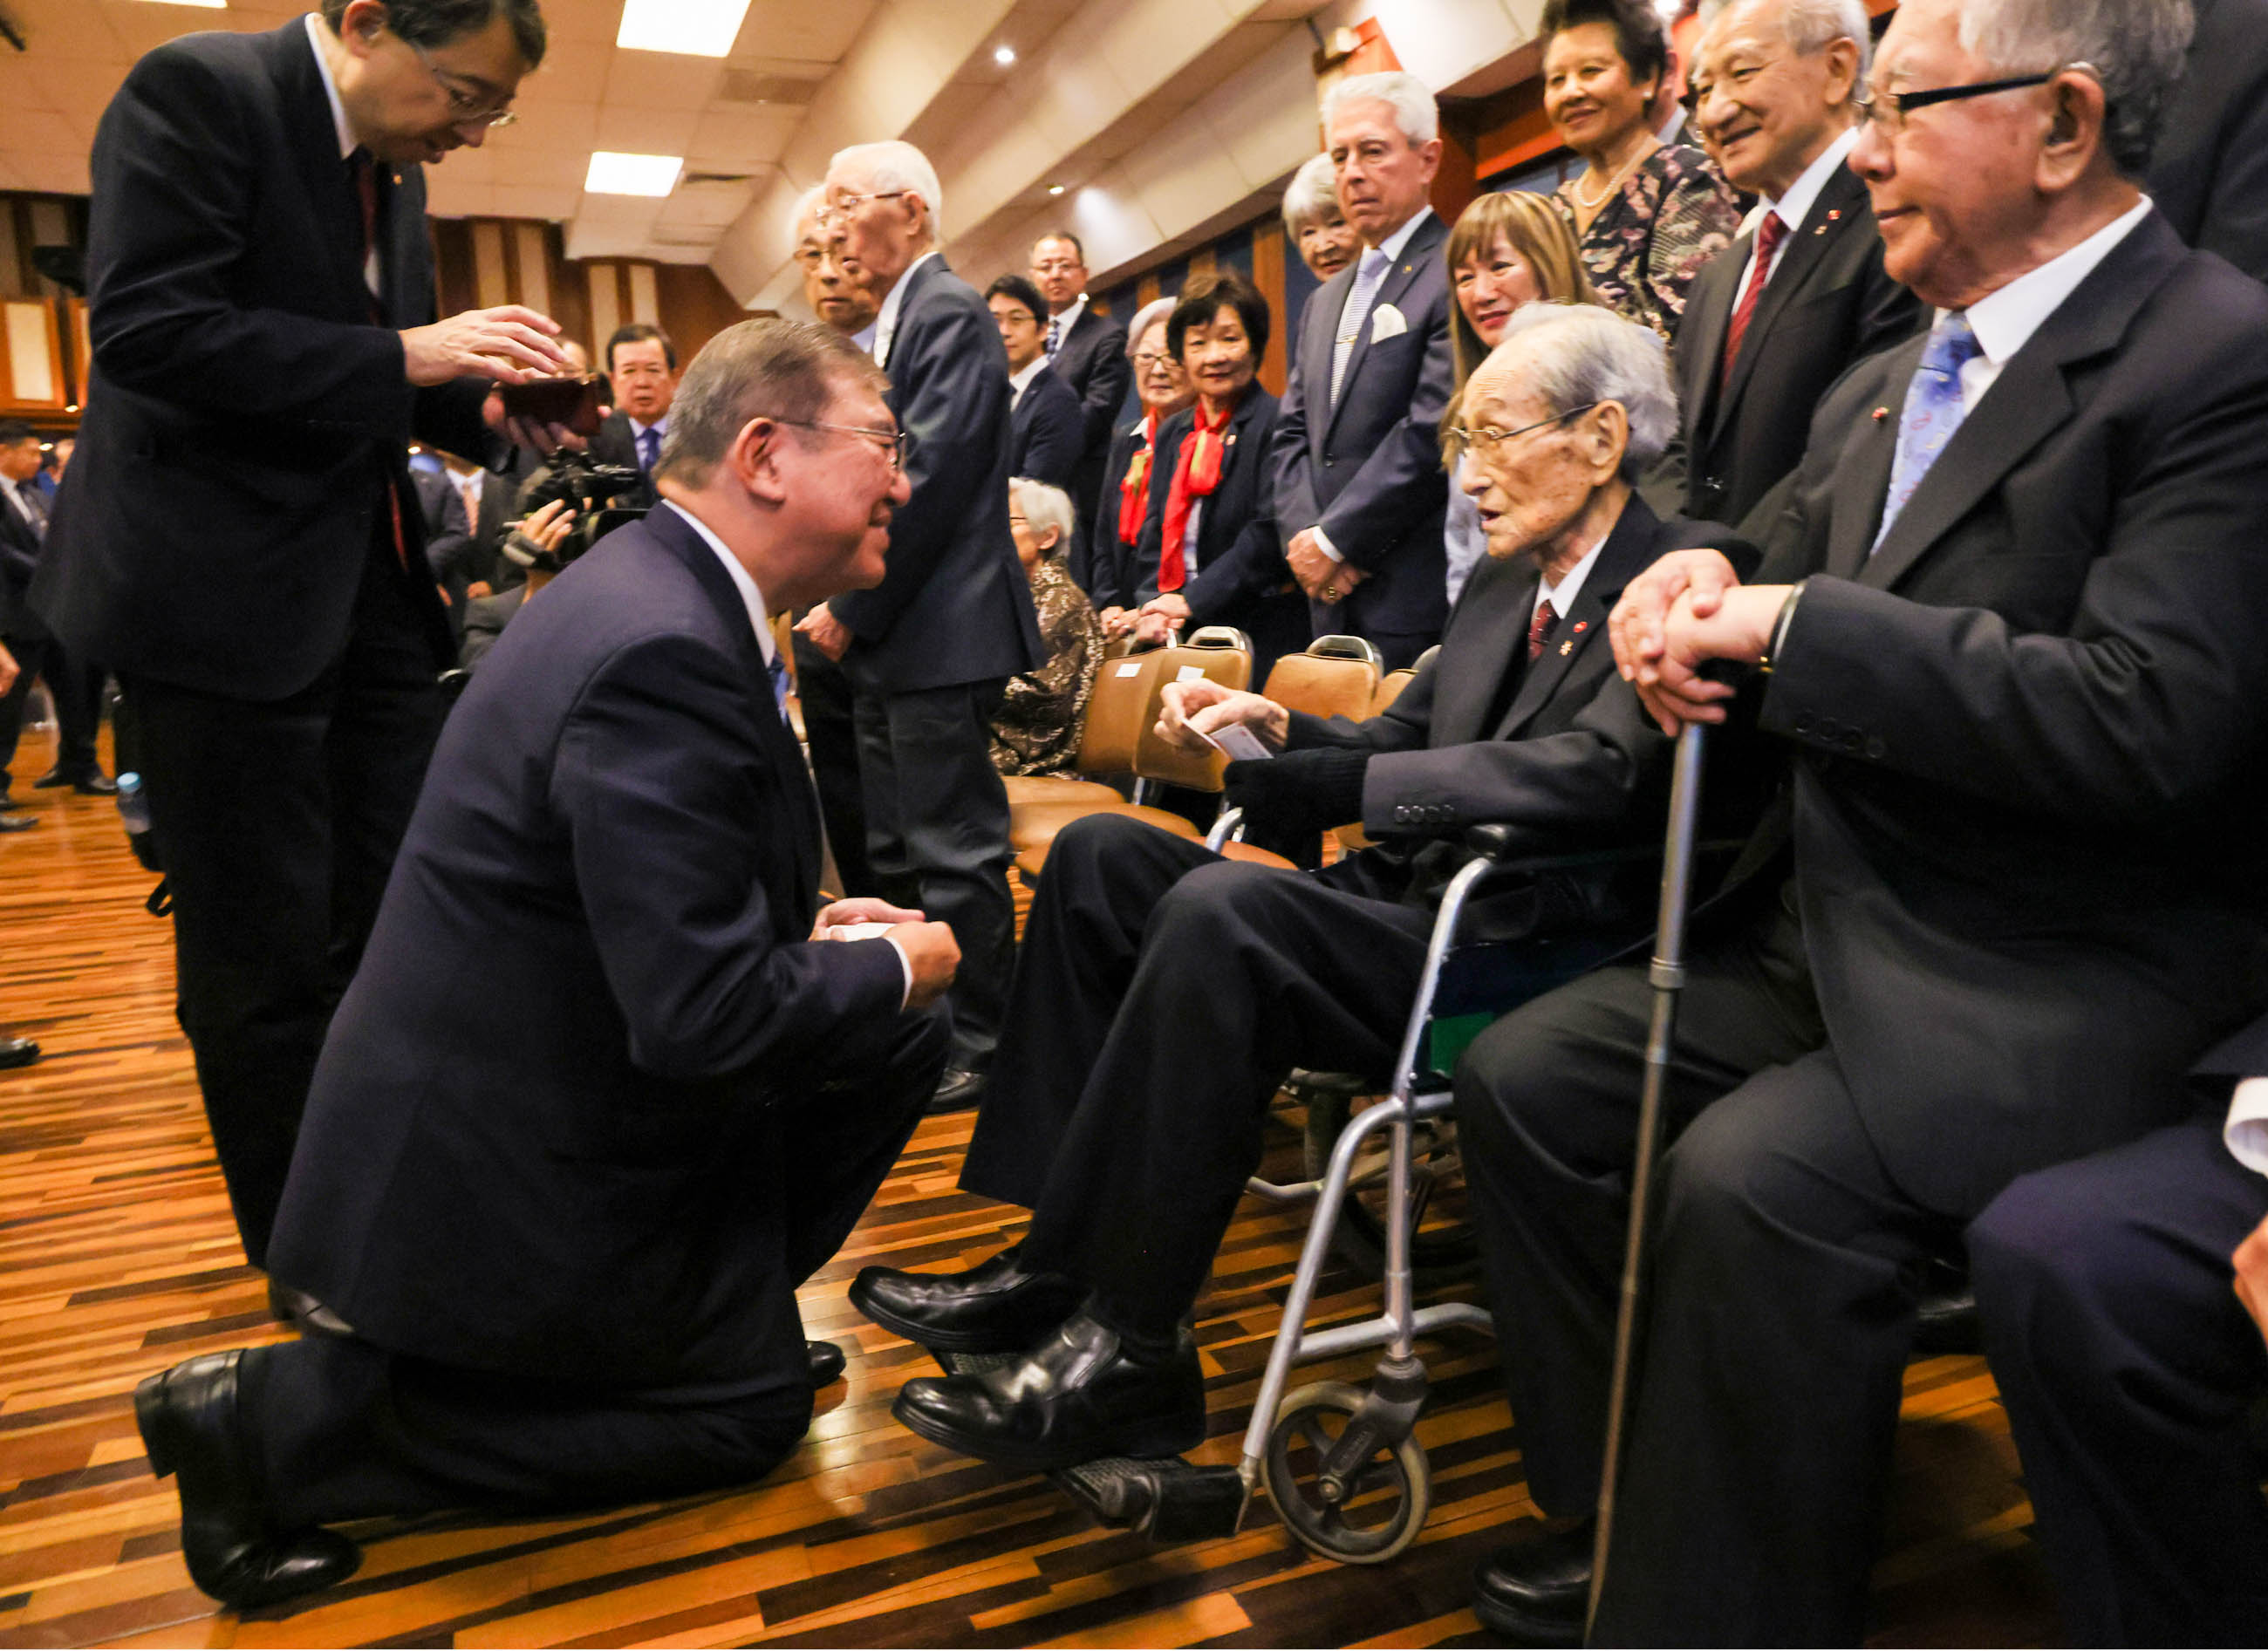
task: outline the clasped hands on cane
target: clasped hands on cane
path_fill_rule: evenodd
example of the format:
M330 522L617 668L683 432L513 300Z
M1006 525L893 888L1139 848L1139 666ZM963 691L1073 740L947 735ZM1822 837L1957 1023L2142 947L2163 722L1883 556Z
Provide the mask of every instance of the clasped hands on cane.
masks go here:
M1721 723L1736 686L1701 674L1709 663L1721 659L1749 666L1764 662L1792 586L1742 584L1727 557L1714 549L1685 549L1665 555L1629 583L1607 621L1618 671L1632 685L1652 718L1673 738L1687 723Z

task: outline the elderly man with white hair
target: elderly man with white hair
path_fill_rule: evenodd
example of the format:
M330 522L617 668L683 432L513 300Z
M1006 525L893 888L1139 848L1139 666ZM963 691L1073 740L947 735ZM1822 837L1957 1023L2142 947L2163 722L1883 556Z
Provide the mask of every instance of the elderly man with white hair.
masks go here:
M1783 777L1783 798L1693 932L1666 1105L1669 1128L1627 1452L1599 1595L1594 1643L1851 1644L1860 1638L1923 1268L2019 1176L2111 1149L2194 1112L2187 1069L2267 1002L2268 611L2268 293L2213 255L2191 252L2138 187L2191 33L2188 0L1904 0L1879 48L1852 166L1868 186L1889 271L1935 311L1928 335L1862 362L1822 402L1793 492L1752 582L1706 551L1675 554L1631 583L1611 622L1617 660L1665 727L1735 719ZM1484 1569L1477 1609L1500 1632L1572 1640L1582 1623L1650 989L1643 967L1605 969L1525 1006L1472 1046L1458 1075L1457 1113L1532 1494L1563 1526Z
M1699 542L1690 524L1657 519L1631 482L1670 437L1675 416L1659 338L1596 307L1533 306L1471 380L1453 441L1464 449L1490 547L1438 654L1386 713L1362 723L1314 717L1200 680L1169 686L1161 731L1189 747L1235 726L1281 754L1229 766L1231 796L1285 833L1359 819L1380 844L1315 874L1222 859L1198 843L1123 815L1089 818L1056 839L1029 921L1005 1037L965 1165L962 1188L1035 1210L1023 1244L959 1274L866 1270L850 1297L873 1320L936 1350L1022 1355L993 1374L909 1383L894 1413L917 1434L973 1456L1046 1470L1113 1453L1170 1454L1204 1434L1204 1384L1186 1325L1260 1146L1267 1102L1294 1066L1384 1075L1417 988L1435 905L1467 855L1462 833L1479 821L1507 822L1540 844L1614 845L1656 833L1668 746L1613 669L1603 620L1625 583L1670 547ZM1596 869L1497 889L1471 908L1471 932L1504 940L1555 938L1551 957L1604 956L1642 929L1646 897ZM1562 977L1527 952L1541 985Z
M952 995L954 1047L935 1104L940 1111L972 1104L982 1091L1012 965L1013 906L1005 876L1011 857L1005 789L990 759L989 726L1009 679L1044 662L1028 583L1017 560L1007 519L1011 395L1005 350L984 300L949 269L937 248L943 198L934 169L914 145L896 141L848 147L832 158L818 218L844 272L878 304L871 355L890 377L889 404L904 437L900 457L913 491L891 524L887 572L879 587L846 593L813 609L796 627L825 655L840 662L851 685L873 892L952 925L963 958Z
M1447 611L1443 517L1448 495L1437 439L1454 379L1449 328L1450 288L1440 250L1448 229L1429 208L1427 192L1441 158L1438 113L1432 95L1415 76L1397 71L1351 77L1325 99L1322 118L1342 213L1363 240L1361 256L1309 297L1274 437L1275 518L1291 570L1309 597L1315 635L1357 634L1374 642L1389 666L1405 665L1439 638Z

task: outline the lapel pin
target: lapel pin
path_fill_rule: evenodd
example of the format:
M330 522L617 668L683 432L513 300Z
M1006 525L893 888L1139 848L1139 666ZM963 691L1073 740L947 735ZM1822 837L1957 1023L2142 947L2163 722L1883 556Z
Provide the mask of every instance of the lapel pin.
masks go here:
M1826 232L1826 227L1824 224L1815 227L1814 232L1815 237L1823 236Z
M1572 627L1574 633L1580 634L1587 629L1587 621L1577 621Z
M1573 645L1572 640L1562 642L1558 650L1561 657L1566 657L1572 654Z
M1841 215L1840 210L1831 209L1827 215L1830 223L1839 221Z
M1873 410L1871 415L1872 419L1878 423L1888 421L1889 411L1887 407L1878 407Z

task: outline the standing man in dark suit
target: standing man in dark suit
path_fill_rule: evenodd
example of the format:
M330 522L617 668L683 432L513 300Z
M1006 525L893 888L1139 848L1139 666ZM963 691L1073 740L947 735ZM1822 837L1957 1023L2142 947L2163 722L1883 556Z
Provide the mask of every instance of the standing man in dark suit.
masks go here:
M423 532L425 566L439 590L453 636L461 644L468 588L472 581L474 547L462 498L444 473L413 466L409 475L417 499Z
M1383 1074L1418 984L1435 905L1468 856L1459 835L1470 824L1506 821L1542 842L1606 847L1655 830L1668 748L1614 670L1603 621L1624 584L1670 547L1695 542L1693 524L1660 522L1630 488L1676 428L1660 345L1646 329L1601 309L1530 308L1468 385L1473 488L1491 540L1439 654L1384 714L1360 723L1293 714L1260 696L1196 682L1168 686L1164 726L1180 744L1238 723L1281 755L1230 765L1230 794L1264 826L1293 836L1357 818L1386 843L1314 874L1225 861L1199 844L1118 815L1079 821L1055 840L1027 928L1006 1039L968 1156L963 1189L1034 1208L1024 1244L958 1275L867 1270L850 1299L877 1323L936 1349L1026 1354L992 1375L908 1383L895 1414L924 1437L983 1458L1054 1468L1114 1452L1166 1454L1192 1445L1204 1429L1204 1385L1185 1324L1260 1149L1267 1102L1292 1066ZM1648 901L1595 868L1487 893L1473 908L1471 934L1506 941L1552 936L1581 963L1628 942Z
M2199 1061L2193 1116L2122 1147L2017 1178L1970 1228L1966 1239L1992 1368L2018 1446L2038 1540L2055 1581L2066 1643L2081 1646L2249 1646L2268 1618L2268 1520L2251 1421L2268 1376L2268 1018L2256 1022Z
M607 342L604 359L615 407L591 441L590 452L595 463L635 467L642 473L640 485L623 503L636 507L650 507L659 496L651 476L659 457L677 385L678 364L674 342L663 329L649 323L635 322L620 327Z
M1435 101L1416 77L1398 71L1349 77L1326 97L1323 120L1344 216L1363 238L1363 253L1308 299L1275 437L1276 519L1292 571L1311 599L1314 634L1355 633L1375 643L1389 668L1407 665L1439 638L1447 610L1442 518L1447 496L1438 430L1454 382L1447 277L1440 250L1448 231L1426 202L1441 151Z
M1822 400L1796 485L1753 583L1705 552L1669 556L1631 584L1611 620L1618 659L1666 726L1721 719L1733 688L1697 676L1710 660L1757 668L1740 689L1786 766L1784 796L1690 948L1667 1104L1669 1128L1633 1416L1595 1632L1602 1643L1852 1643L1860 1637L1923 1261L2023 1173L2117 1145L2190 1114L2185 1074L2202 1052L2268 1002L2268 867L2256 825L2268 799L2268 567L2257 550L2268 497L2268 293L2215 257L2190 252L2137 187L2187 41L2187 0L2090 0L2054 10L2055 33L2032 34L2029 0L1904 0L1877 54L1868 120L1851 160L1869 187L1890 273L1938 312L1929 334L1860 363ZM1598 1472L1650 989L1644 965L1602 970L1510 1015L1471 1046L1457 1075L1459 1133L1533 1491L1544 1511L1572 1523L1485 1567L1476 1607L1502 1633L1579 1632Z
M2177 231L2193 246L2217 253L2257 278L2268 282L2268 0L2191 0L2197 23L2183 80L2171 99L2148 175L2147 192Z
M1088 273L1080 240L1068 231L1056 230L1040 237L1031 249L1029 274L1048 307L1043 347L1050 368L1070 386L1080 403L1083 425L1079 461L1068 488L1078 517L1070 566L1075 572L1089 566L1092 525L1108 517L1104 497L1108 452L1132 381L1127 328L1091 309L1086 290Z
M1036 288L1022 276L1009 275L996 279L984 296L1000 333L1010 371L1012 418L1009 468L1012 475L1028 478L1071 492L1082 459L1083 418L1078 397L1051 369L1042 348L1044 332L1040 319L1044 304Z
M1008 529L1009 376L997 327L982 298L947 268L936 248L942 199L933 167L913 145L895 142L851 147L833 157L821 221L847 273L878 300L873 359L891 375L890 403L904 437L912 495L893 525L889 571L880 585L816 605L797 627L843 666L853 687L871 867L882 894L952 924L964 958L951 999L954 1023L952 1060L937 1102L940 1110L975 1104L998 1037L1012 959L1014 915L1005 876L1011 857L1005 789L990 759L989 723L1010 678L1044 662L1032 596Z
M247 1258L260 1266L324 1028L359 955L442 716L437 674L454 660L405 466L409 441L495 456L504 416L490 386L557 371L553 322L513 306L437 321L421 164L484 138L544 49L534 0L326 0L321 11L264 34L190 34L144 55L106 112L96 136L88 251L94 382L33 599L64 642L114 669L140 723L143 774L173 900L180 1011Z
M83 796L113 796L116 786L101 774L97 747L103 672L73 658L28 605L27 594L41 559L50 517L50 494L39 486L43 458L37 431L23 420L0 421L0 579L6 584L7 629L0 631L20 664L20 673L0 698L0 813L8 811L9 767L17 752L26 701L34 677L48 681L59 736L58 760L35 783L35 789L70 786Z
M1690 290L1673 349L1683 418L1684 513L1694 517L1738 525L1798 466L1818 399L1853 361L1911 335L1924 324L1920 302L1888 275L1866 187L1845 164L1856 139L1853 103L1871 55L1871 35L1862 0L1736 0L1714 16L1700 40L1693 78L1696 126L1733 187L1762 197L1759 225L1706 264Z
M728 328L696 360L658 472L666 503L562 574L514 622L450 717L368 951L328 1038L275 1240L277 1270L330 1302L352 1332L195 1360L143 1383L136 1410L153 1470L180 1473L185 1559L198 1586L238 1608L269 1603L341 1580L359 1558L332 1523L450 1508L556 1509L669 1496L759 1479L795 1446L841 1352L803 1339L794 1291L839 1246L918 1121L945 1053L939 996L956 955L946 926L874 900L816 906L819 831L766 615L880 578L889 517L907 496L880 373L846 341L812 324L760 319ZM828 930L872 921L886 932L845 943Z

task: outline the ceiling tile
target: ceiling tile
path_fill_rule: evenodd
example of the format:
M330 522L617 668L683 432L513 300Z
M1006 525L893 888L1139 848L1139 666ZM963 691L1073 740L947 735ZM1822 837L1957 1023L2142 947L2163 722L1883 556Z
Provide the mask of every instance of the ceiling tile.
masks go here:
M86 194L92 191L88 166L84 151L49 154L12 152L9 158L13 171L21 180L19 187L31 192L76 194Z
M620 28L623 0L544 0L542 10L549 33L554 41L597 40L611 46Z
M506 146L499 136L482 151L490 158L492 180L500 184L578 188L588 172L589 146L562 150L522 143Z
M68 117L53 112L0 106L0 148L16 151L43 151L63 153L83 149L87 140L79 125Z
M711 99L724 72L721 61L668 53L618 49L613 53L601 101L610 105L696 110Z
M688 160L697 158L712 169L751 169L761 164L777 164L806 111L791 106L719 106L712 103L696 121L688 153Z
M522 80L517 106L524 108L534 101L560 101L598 102L603 97L608 71L615 52L610 43L563 40L549 50L542 66Z
M435 180L445 178L453 184L485 185L495 182L497 174L496 156L483 145L480 148L465 147L451 151L444 161L426 165L425 173L430 190Z
M526 150L572 156L578 169L586 165L588 154L597 144L599 106L596 103L555 104L548 103L523 106L519 121L493 139L499 154Z
M54 96L63 80L52 64L36 66L24 56L11 51L0 52L0 109L55 110L58 107Z
M85 0L11 0L10 9L26 40L30 55L36 59L44 55L109 58L127 55L125 45L110 26L107 14L112 8L86 4ZM199 26L189 21L173 32L188 33Z
M753 0L744 18L731 61L739 62L744 56L794 57L828 63L837 62L847 53L875 9L875 0L828 0L822 4L810 0Z
M636 154L682 156L687 153L698 114L694 108L628 107L608 104L600 106L596 147L601 150Z
M573 216L580 192L573 187L532 187L504 184L495 187L493 194L498 216L563 221Z
M494 188L486 183L445 176L439 169L431 170L427 172L428 213L443 217L495 215Z

